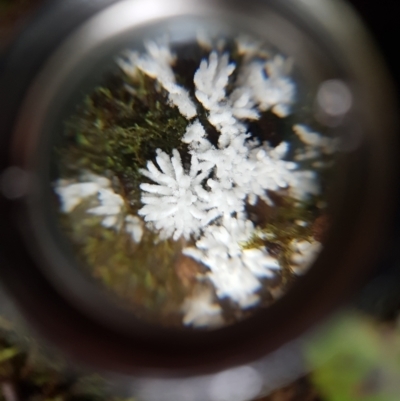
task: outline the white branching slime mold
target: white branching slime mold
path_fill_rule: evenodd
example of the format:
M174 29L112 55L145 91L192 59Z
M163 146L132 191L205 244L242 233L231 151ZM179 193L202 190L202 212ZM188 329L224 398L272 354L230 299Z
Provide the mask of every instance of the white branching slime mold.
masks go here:
M123 81L123 102L114 100L112 91L102 89L102 96L106 94L108 107L121 114L121 127L119 131L97 110L94 100L90 104L95 110L97 128L109 125L108 132L121 134L120 140L112 138L104 147L105 163L102 168L100 156L92 174L88 165L78 166L75 179L59 178L54 185L63 214L71 213L88 198L87 215L97 216L103 228L126 234L138 249L150 240L155 244L176 242L180 244L181 255L193 262L185 262L185 271L191 266L198 266L197 272L191 276L195 290L189 291L180 308L183 324L197 326L220 326L224 320L224 311L221 302L243 311L264 303L262 293L267 281L284 276L283 271L292 271L293 275L303 273L323 246L312 235L314 216L305 206L323 198L320 170L328 166L338 148L338 140L319 134L298 119L293 111L297 107L298 95L296 82L291 76L295 61L269 49L244 35L227 46L228 40L213 40L199 34L198 55L189 60L197 69L186 69L179 48L175 53L167 37L145 42L143 51L126 51L117 61ZM284 121L286 129L272 140L265 131L265 122ZM276 211L282 208L291 215L290 219L283 223ZM119 153L130 155L124 159L107 151L113 146L119 146ZM84 140L93 140L88 132Z

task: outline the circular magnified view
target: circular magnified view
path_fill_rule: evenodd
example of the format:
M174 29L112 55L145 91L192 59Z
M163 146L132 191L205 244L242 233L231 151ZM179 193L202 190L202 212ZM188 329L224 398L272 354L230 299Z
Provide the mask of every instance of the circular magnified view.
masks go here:
M199 29L196 40L174 41L168 33L144 39L142 45L131 48L111 57L110 67L99 82L84 94L66 117L53 147L53 190L59 225L84 274L90 277L125 308L144 320L166 326L202 328L216 328L234 323L273 303L287 292L299 276L305 274L322 249L330 223L327 199L339 143L326 122L340 117L351 108L351 94L340 80L328 80L311 91L299 70L296 60L248 34L215 35Z

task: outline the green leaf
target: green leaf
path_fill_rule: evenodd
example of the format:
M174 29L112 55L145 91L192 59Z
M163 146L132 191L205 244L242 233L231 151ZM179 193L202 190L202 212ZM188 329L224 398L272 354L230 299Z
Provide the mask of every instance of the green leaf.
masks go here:
M389 331L361 315L351 313L347 313L336 318L328 324L313 337L306 348L306 358L312 370L312 380L326 401L397 401L400 390L400 383L398 379L400 375L399 356L400 351L399 344L399 333L393 330Z

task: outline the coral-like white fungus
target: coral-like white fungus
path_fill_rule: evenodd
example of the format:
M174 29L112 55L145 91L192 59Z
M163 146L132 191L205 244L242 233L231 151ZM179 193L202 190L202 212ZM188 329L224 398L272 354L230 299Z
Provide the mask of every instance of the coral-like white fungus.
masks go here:
M228 83L230 75L234 72L235 66L233 63L229 63L229 55L226 53L220 56L215 52L212 52L209 57L209 60L202 60L198 69L194 76L194 81L196 88L196 96L200 103L208 110L214 110L218 108L219 103L226 99L226 87Z
M296 155L296 159L297 161L315 158L319 157L321 153L329 155L332 154L338 150L339 143L338 138L331 138L325 137L318 133L312 131L308 126L301 124L297 124L293 126L293 130L302 142L306 145L304 150Z
M145 206L139 210L139 214L143 216L146 222L151 222L150 226L159 231L162 238L167 238L172 236L175 240L182 236L188 239L193 234L198 234L201 227L208 223L207 213L204 210L204 206L197 194L196 189L209 174L209 170L193 156L190 171L185 171L178 151L174 149L172 158L158 148L156 159L159 169L150 160L147 164L147 169L141 169L142 174L157 184L152 184L142 183L140 186L143 192L141 200Z
M249 57L252 56L260 55L260 53L265 53L265 52L262 48L262 42L257 40L256 40L250 36L243 34L241 34L235 41L237 46L238 52L241 55Z
M118 226L119 220L118 218L121 213L124 202L123 198L118 194L117 194L111 189L105 189L103 188L98 190L98 198L100 205L96 207L90 209L86 212L99 216L103 216L102 225L107 228L112 228Z
M290 114L292 104L294 103L296 92L296 87L294 83L288 76L291 66L291 61L283 58L283 56L277 55L272 59L265 61L258 60L249 62L248 64L243 66L239 79L239 83L245 87L249 88L252 94L252 98L262 112L271 109L274 113L280 117L285 117Z
M211 270L207 275L216 288L217 296L221 298L229 297L243 308L253 306L259 299L255 292L261 288L260 278L272 277L275 270L279 269L279 264L277 260L269 255L266 249L255 249L243 250L242 245L249 240L254 228L252 221L233 218L224 218L219 225L215 224L207 226L204 230L204 235L196 243L196 247L186 248L183 253L206 265Z
M64 213L70 213L84 200L92 197L97 200L97 206L88 209L87 213L98 216L102 218L101 223L103 227L119 231L125 223L125 231L130 234L134 242L140 243L143 233L143 224L138 217L124 213L125 203L121 195L115 193L108 178L89 173L84 173L80 178L82 182L77 182L69 180L60 179L55 182L54 189L58 196L61 204L61 211Z
M248 129L248 122L259 118L262 111L271 110L280 117L289 115L295 99L296 88L294 83L288 76L291 66L290 61L279 55L265 59L267 52L257 52L260 44L241 37L239 51L246 56L236 78L231 80L237 66L231 62L228 53L212 50L208 57L202 60L193 78L195 89L194 93L199 105L205 109L207 119L219 132L217 146L210 143L205 127L198 119L188 124L181 141L188 145L191 156L190 166L184 166L178 150L174 149L171 156L157 149L156 165L150 161L142 172L151 182L141 184L143 206L139 211L149 228L158 232L162 239L182 237L195 240L195 246L184 249L184 253L208 267L207 277L214 284L218 298L229 298L244 309L258 302L257 292L261 287L261 279L271 277L279 268L279 262L270 255L266 249L243 249L243 244L250 239L255 227L247 218L246 202L254 205L259 198L272 205L268 192L285 190L300 201L320 192L315 173L309 170L300 170L297 163L285 160L290 147L286 141L274 148L267 144L253 139ZM147 54L136 54L130 65L122 64L124 71L131 74L136 67L157 80L169 93L170 99L186 118L193 118L195 114L182 111L179 104L187 103L188 91L176 85L171 66L174 62L174 56L166 49L153 42L146 44ZM208 48L211 42L203 41L202 46ZM229 83L234 85L229 94L227 90Z
M176 83L175 77L171 67L174 63L176 58L171 52L167 42L167 37L159 41L149 41L144 44L148 53L140 54L134 51L126 53L123 59L118 60L118 64L126 74L134 78L138 69L150 77L156 79L169 94L169 102L177 107L182 115L189 119L191 119L197 115L196 108L187 90L186 90Z
M145 53L129 52L117 62L125 73L135 80L139 71L156 80L167 93L169 104L177 107L182 115L189 121L181 142L187 145L191 158L183 163L179 151L174 148L171 156L158 148L154 164L151 160L141 172L149 181L140 185L143 206L137 213L143 217L148 228L159 234L161 239L172 238L177 241L181 236L195 244L185 248L182 252L209 268L205 276L213 285L218 298L229 298L242 308L248 308L260 301L257 293L261 288L263 279L272 277L280 268L278 260L269 254L266 248L245 249L244 245L249 242L256 230L246 211L246 204L255 205L260 199L272 205L269 193L284 191L300 201L320 191L315 171L301 169L298 161L317 158L320 154L332 154L337 148L337 140L324 137L299 124L292 128L302 143L302 149L293 156L296 162L288 160L288 154L293 155L287 141L273 147L254 138L249 122L260 119L261 113L270 110L281 118L289 115L296 96L296 85L290 77L291 61L280 55L270 56L259 43L246 37L237 38L237 46L243 60L239 69L230 60L229 54L223 52L224 41L215 46L214 40L206 35L198 35L199 44L205 49L211 49L208 57L202 60L193 77L194 93L177 84L172 67L177 58L171 51L166 40L145 42ZM99 205L88 210L92 214L103 216L102 226L114 228L124 223L125 230L137 244L143 236L143 222L136 216L127 216L121 221L121 212L124 208L124 202L120 195L113 193L109 179L93 178L73 184L59 179L55 189L60 198L63 212L70 212L86 197L97 196ZM213 294L207 290L186 300L183 306L184 324L196 326L218 325L222 322L220 305L213 303ZM308 266L320 250L321 244L309 242L292 242L293 253L291 263L296 274ZM204 118L218 131L218 138L209 139Z
M194 327L218 327L223 324L222 309L213 299L213 292L209 289L205 288L197 291L193 296L185 300L181 310L184 314L183 323Z
M291 244L292 253L291 260L291 266L294 273L298 275L302 275L310 268L312 264L315 260L322 249L322 244L319 242L314 240L310 242L305 240L299 241L294 239Z
M129 215L125 218L125 225L126 223L125 229L128 234L130 234L134 242L139 243L140 243L143 235L143 224L141 220L137 216L133 216Z
M80 182L64 179L60 179L55 182L54 189L58 196L61 204L61 211L65 213L69 213L85 199L96 194L101 190L110 188L111 182L106 178L98 176L94 174L87 173L82 175Z

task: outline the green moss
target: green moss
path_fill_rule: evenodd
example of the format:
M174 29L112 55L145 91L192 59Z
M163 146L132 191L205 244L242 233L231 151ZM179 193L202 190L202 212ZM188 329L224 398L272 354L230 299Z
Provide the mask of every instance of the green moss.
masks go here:
M304 355L308 366L317 367L311 374L311 379L323 399L329 401L395 401L399 400L400 386L399 378L400 372L400 341L399 330L392 324L383 324L350 310L340 313L315 332L307 341Z

